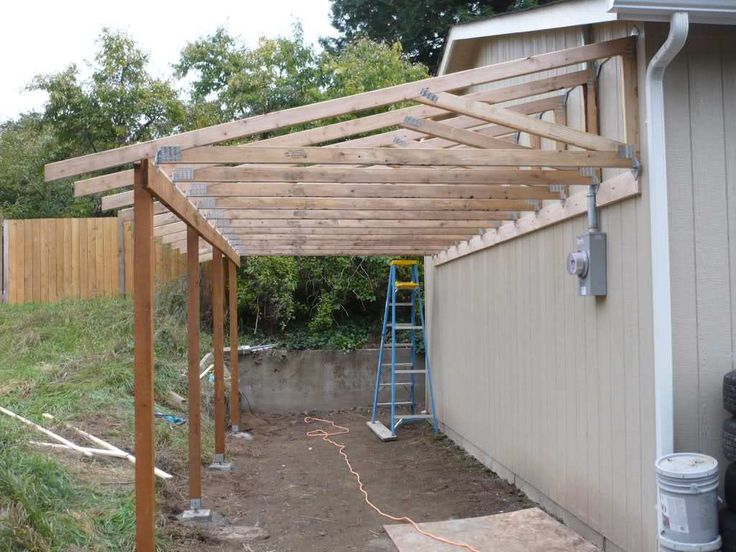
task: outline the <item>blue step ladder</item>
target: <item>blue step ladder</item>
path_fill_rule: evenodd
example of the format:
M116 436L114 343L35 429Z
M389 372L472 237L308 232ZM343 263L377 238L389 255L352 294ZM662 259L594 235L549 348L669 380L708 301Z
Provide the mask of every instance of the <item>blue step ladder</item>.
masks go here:
M383 441L396 440L396 428L404 423L427 420L431 422L436 433L438 425L436 420L429 351L426 339L423 305L419 281L418 261L396 259L389 261L390 268L380 345L375 388L373 398L371 422L367 422L370 429ZM424 377L425 393L429 402L429 409L422 412L416 413L415 389L418 377ZM424 345L424 367L416 366L416 352L418 332ZM376 418L380 407L390 407L390 421L388 427ZM411 277L410 281L398 281L398 271L402 266L411 270ZM408 359L397 361L398 351L408 351ZM386 350L390 349L390 362L384 362ZM397 309L401 309L399 313L404 320L400 322Z

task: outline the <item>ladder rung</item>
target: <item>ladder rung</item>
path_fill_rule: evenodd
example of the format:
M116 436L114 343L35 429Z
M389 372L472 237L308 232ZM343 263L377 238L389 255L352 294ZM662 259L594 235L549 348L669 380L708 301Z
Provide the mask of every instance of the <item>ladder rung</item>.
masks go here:
M395 282L395 286L397 290L413 290L419 287L419 284L415 282L407 281L409 282L397 282L399 281Z
M409 405L414 404L410 401L404 401L400 402L395 402L394 405L396 406L405 405ZM384 402L380 403L377 403L377 406L389 406L392 404L389 402Z
M408 382L395 382L396 387L397 386L402 385L411 385L411 382L407 381ZM391 385L391 383L382 383L378 385L381 387L390 387Z
M395 370L396 375L397 374L425 374L427 370L423 369L419 369L415 370Z
M423 326L419 325L414 325L406 323L397 323L396 325L396 329L399 330L421 330ZM388 322L387 327L391 327L394 325Z
M412 363L410 362L399 362L395 363L395 366L412 366ZM393 365L390 363L383 363L382 366L387 366L389 367Z
M389 303L390 306L412 306L412 303L410 302L399 302L395 303Z
M400 416L400 422L403 421L407 420L407 421L415 419L431 419L433 418L432 414L413 414L411 415L404 415Z
M396 348L408 348L412 346L411 342L402 343L404 342L400 343L396 343ZM389 349L393 346L389 343L384 345L384 348L389 348Z

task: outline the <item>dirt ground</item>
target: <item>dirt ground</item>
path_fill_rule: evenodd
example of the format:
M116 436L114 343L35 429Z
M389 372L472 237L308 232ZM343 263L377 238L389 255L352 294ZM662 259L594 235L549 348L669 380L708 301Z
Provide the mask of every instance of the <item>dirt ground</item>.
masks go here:
M306 437L306 432L319 426L305 424L302 416L250 416L245 417L242 427L249 428L255 439L250 441L228 437L228 459L234 463L235 472L228 474L205 470L203 475L204 503L226 519L229 527L205 527L188 532L176 548L182 550L234 550L257 552L396 551L382 527L389 522L378 515L364 503L356 482L335 447L318 439ZM524 495L466 455L445 438L433 436L429 424L408 425L399 429L399 440L387 443L380 442L366 426L367 412L350 411L314 414L350 428L350 433L334 439L347 445L345 451L361 476L372 501L386 512L396 515L407 515L419 522L493 514L533 506Z

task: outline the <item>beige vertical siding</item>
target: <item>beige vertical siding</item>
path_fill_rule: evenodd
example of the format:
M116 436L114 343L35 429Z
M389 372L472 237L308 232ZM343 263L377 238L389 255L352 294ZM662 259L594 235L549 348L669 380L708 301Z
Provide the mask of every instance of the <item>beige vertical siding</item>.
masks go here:
M734 368L734 343L736 328L736 33L719 28L694 26L683 53L678 56L668 70L665 81L671 257L672 266L673 336L675 381L675 446L677 450L700 451L717 457L726 466L721 451L721 422L728 415L722 408L721 384L723 375ZM647 34L653 51L662 41L667 29L648 25Z
M448 434L475 456L515 483L586 536L610 550L642 551L655 549L654 425L649 220L647 195L602 209L601 220L609 239L609 296L599 299L577 297L575 280L565 273L565 259L577 235L585 230L584 216L427 270L429 334L439 418ZM556 31L485 40L475 64L481 65L573 45L584 35L580 29ZM603 134L623 139L617 61L610 61L601 68L600 119ZM627 34L630 28L618 24L593 27L592 39L603 40Z

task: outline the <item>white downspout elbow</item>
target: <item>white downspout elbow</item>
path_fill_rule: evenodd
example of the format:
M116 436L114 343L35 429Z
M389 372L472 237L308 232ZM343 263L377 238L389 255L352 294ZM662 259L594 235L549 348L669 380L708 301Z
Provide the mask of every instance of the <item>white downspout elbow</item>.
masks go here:
M646 120L647 166L650 205L653 329L655 405L656 457L674 452L674 403L672 333L672 320L668 204L663 80L666 68L686 43L689 27L688 12L676 12L671 15L669 34L665 42L651 60L646 72Z

